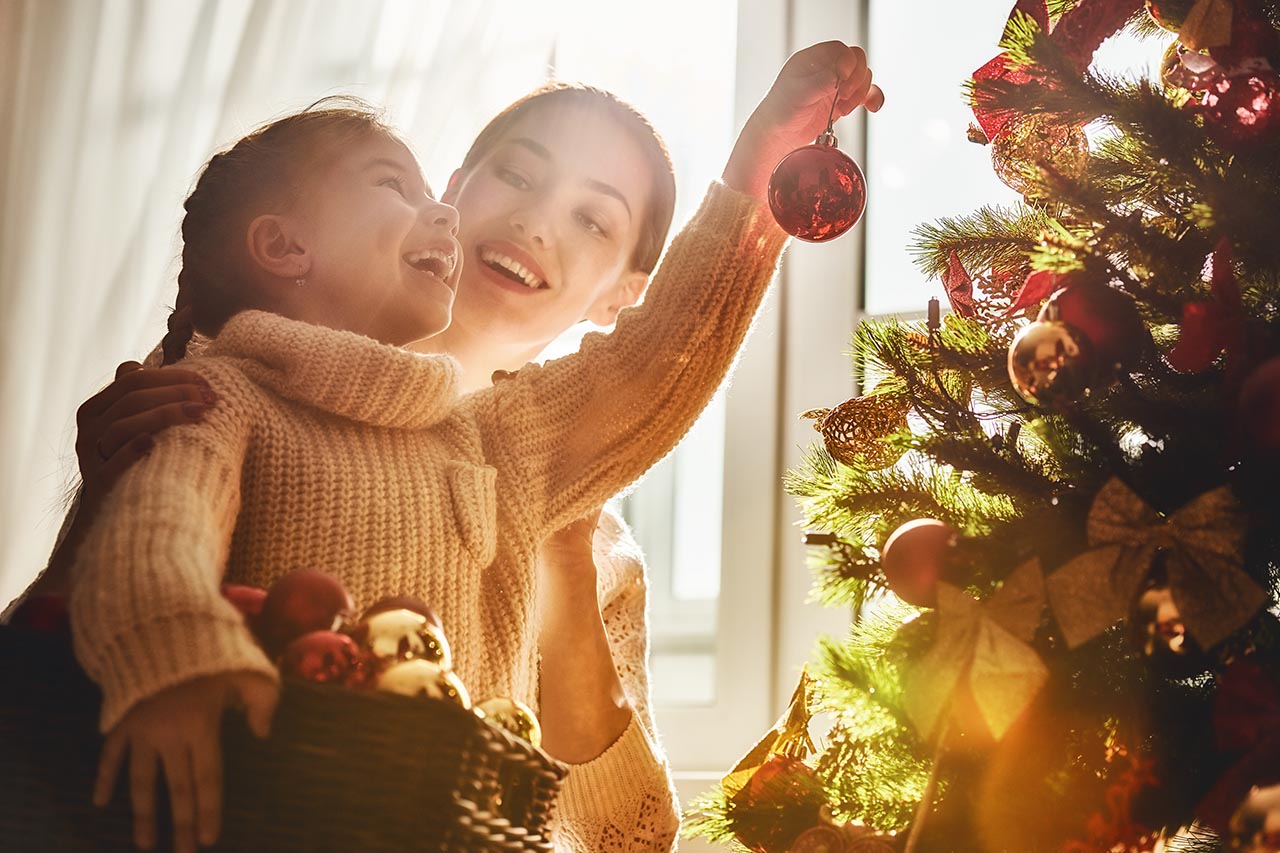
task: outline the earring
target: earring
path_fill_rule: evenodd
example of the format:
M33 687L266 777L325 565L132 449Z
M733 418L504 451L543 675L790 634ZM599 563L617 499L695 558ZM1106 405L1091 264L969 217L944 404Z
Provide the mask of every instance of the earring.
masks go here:
M295 279L295 285L300 288L306 286L306 281L305 277L299 277Z

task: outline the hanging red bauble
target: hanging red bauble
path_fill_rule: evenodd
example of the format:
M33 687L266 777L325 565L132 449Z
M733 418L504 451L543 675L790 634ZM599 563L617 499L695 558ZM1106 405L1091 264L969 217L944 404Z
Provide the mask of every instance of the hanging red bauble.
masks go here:
M1280 76L1269 70L1258 71L1219 79L1206 90L1199 108L1204 116L1206 128L1215 141L1228 150L1238 151L1270 141L1280 129Z
M768 197L771 210L780 227L789 234L809 242L825 242L840 236L854 226L862 216L866 201L866 184L864 175L856 163L836 146L836 139L829 131L818 137L814 144L797 149L785 157L774 170L769 182Z
M1248 377L1241 388L1238 407L1239 424L1242 432L1251 447L1267 456L1280 455L1280 355L1270 359L1255 369Z
M948 564L957 536L956 531L944 522L933 519L918 519L903 524L890 535L882 550L881 563L889 588L905 601L918 607L935 607L937 602L937 583L946 576Z
M1098 364L1123 368L1131 367L1146 352L1150 352L1153 345L1149 332L1142 320L1134 300L1122 291L1104 284L1076 282L1056 291L1041 310L1037 320L1046 322L1056 309L1058 319L1083 333L1093 347Z

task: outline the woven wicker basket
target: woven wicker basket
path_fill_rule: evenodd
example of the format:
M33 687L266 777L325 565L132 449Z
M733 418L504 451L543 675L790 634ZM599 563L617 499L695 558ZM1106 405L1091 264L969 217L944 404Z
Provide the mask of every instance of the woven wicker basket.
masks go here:
M538 749L445 702L355 691L300 681L286 681L269 740L255 740L237 715L229 715L223 732L225 785L223 831L217 850L239 853L303 851L551 851L547 834L564 768ZM0 627L0 847L7 851L103 851L132 850L131 811L126 783L119 784L110 807L96 810L89 801L101 743L96 726L101 694L78 668L65 639ZM169 848L167 827L161 827L161 849Z

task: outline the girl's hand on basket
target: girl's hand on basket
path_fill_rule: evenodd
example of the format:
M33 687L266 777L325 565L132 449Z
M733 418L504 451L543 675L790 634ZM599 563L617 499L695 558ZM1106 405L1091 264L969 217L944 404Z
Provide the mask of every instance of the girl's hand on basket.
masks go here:
M766 198L769 178L777 164L795 148L810 144L826 129L829 116L840 118L862 105L872 112L879 110L884 101L883 91L873 84L865 50L837 41L830 41L813 45L795 53L787 60L769 91L748 120L739 136L723 174L723 181L734 189L762 200Z
M106 737L94 793L94 805L104 806L109 802L126 749L130 756L130 783L134 814L134 842L140 849L150 849L155 845L157 764L162 764L169 791L176 853L195 853L197 843L213 845L219 837L223 787L220 733L222 713L231 706L244 709L250 729L259 737L267 737L278 698L278 685L259 673L234 672L192 679L157 694L135 705Z

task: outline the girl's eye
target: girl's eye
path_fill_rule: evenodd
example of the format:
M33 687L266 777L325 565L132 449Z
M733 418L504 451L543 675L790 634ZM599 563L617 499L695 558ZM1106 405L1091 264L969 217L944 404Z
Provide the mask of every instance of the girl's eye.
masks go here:
M403 179L398 176L391 176L379 182L379 186L390 186L403 196L407 195Z
M576 213L575 218L581 227L591 233L604 237L608 236L606 231L599 221L587 214L583 213Z
M531 188L530 182L522 175L508 168L500 167L498 170L498 176L502 181L519 190L526 190Z

